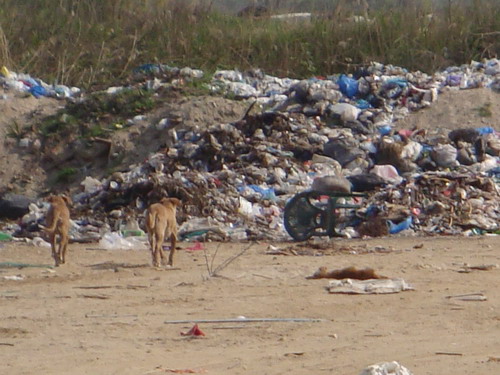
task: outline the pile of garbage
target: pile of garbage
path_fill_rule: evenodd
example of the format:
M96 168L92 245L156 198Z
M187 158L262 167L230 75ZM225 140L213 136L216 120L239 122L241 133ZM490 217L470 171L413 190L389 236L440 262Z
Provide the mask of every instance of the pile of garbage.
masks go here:
M81 93L80 89L76 87L69 87L65 85L55 84L49 84L38 78L34 78L29 75L30 74L11 72L8 68L4 66L0 69L0 85L7 91L26 93L28 95L32 95L37 98L44 96L57 98L60 99L69 98ZM2 99L7 99L7 95L4 93Z
M164 119L153 124L166 140L166 146L144 161L102 180L88 176L81 184L83 190L73 195L74 228L72 238L81 241L100 239L106 232L126 230L139 233L145 208L165 195L178 197L184 204L178 215L181 238L185 240L290 240L283 224L283 210L288 200L299 192L310 189L315 179L327 176L340 176L348 180L350 192L361 191L367 195L359 203L362 207L350 213L352 220L343 221L340 230L346 237L375 236L400 233L415 234L462 234L499 233L500 195L499 185L500 135L494 125L459 129L398 129L398 121L415 111L430 106L444 89L471 89L484 86L500 92L500 60L492 59L447 69L432 75L408 71L399 67L374 63L350 76L342 75L299 80L269 76L258 70L247 72L217 71L207 86L215 93L251 101L246 115L238 121L213 125L202 129L179 126ZM189 68L179 69L157 64L147 64L135 70L137 84L152 90L202 78L203 72ZM33 204L19 227L11 226L10 231L27 233L35 230L44 210L41 204Z

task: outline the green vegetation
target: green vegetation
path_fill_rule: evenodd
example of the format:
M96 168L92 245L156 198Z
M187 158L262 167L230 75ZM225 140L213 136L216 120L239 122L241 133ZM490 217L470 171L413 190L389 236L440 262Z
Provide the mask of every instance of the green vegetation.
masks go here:
M66 106L69 114L83 121L92 121L99 120L108 115L124 118L131 117L149 110L154 107L154 103L151 91L134 88L130 89L126 88L112 95L102 92L97 92L90 95L85 101L81 102L70 103Z
M73 131L77 125L77 121L75 117L69 115L63 111L61 111L54 115L46 117L42 122L38 128L39 133L43 136L49 136L59 134L65 134Z
M15 119L12 123L7 126L7 131L6 135L11 138L18 140L20 140L23 136L25 131L24 130L16 120Z
M57 172L55 179L56 183L70 183L74 181L78 172L76 168L69 167L65 167Z
M212 95L213 91L210 85L211 77L205 74L202 78L186 81L183 87L183 91L186 95L195 96Z
M38 132L43 136L64 136L70 134L76 135L84 138L105 136L107 132L116 130L115 124L118 122L150 110L154 107L154 102L152 94L149 90L135 89L124 89L112 95L101 92L96 92L89 95L85 101L68 102L65 108L61 110L56 114L45 118L38 128Z
M269 74L299 78L350 71L371 61L402 66L412 70L431 72L450 65L457 65L500 55L500 0L451 0L438 2L430 0L409 1L393 0L370 1L370 9L356 9L354 1L336 0L288 1L290 11L312 11L315 17L309 22L286 22L265 18L238 17L234 13L225 13L213 3L223 3L206 0L105 0L2 0L0 8L0 64L14 71L25 72L49 82L78 86L89 89L124 81L132 69L144 63L162 63L180 67L189 66L211 72L217 69L237 69L260 68ZM234 10L244 2L229 1L225 4ZM368 17L358 22L352 20L353 14ZM272 14L286 9L271 9Z
M475 109L480 117L492 117L493 113L492 115L491 105L493 105L490 102L486 103L482 106Z

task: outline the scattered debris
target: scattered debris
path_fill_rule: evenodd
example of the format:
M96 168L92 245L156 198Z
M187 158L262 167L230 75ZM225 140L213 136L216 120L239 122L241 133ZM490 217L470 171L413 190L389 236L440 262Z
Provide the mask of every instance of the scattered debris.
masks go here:
M189 126L180 119L167 118L159 121L136 115L126 124L144 123L146 127L135 129L137 134L149 129L165 142L148 157L101 180L86 175L81 189L71 197L74 202L71 240L75 242L108 241L114 247L137 248L142 243L118 244L118 237L107 241L104 236L121 231L139 234L145 208L163 196L179 197L185 204L179 214L180 238L189 241L208 241L289 240L290 236L284 226L284 207L295 195L321 184L335 182L337 189L367 194L350 207L334 211L335 232L346 237L425 234L461 235L498 234L500 209L499 169L500 147L499 134L493 126L477 126L450 131L443 129L397 129L399 122L411 113L432 105L442 91L490 87L494 90L498 85L498 59L491 59L450 68L432 75L374 62L366 68L363 77L357 79L344 75L299 80L269 76L257 69L247 72L217 70L206 87L214 94L227 95L250 102L248 111L241 119L228 123L216 123L205 127ZM160 64L145 64L134 71L134 87L150 91L169 90L184 82L200 79L204 72L189 68L180 69ZM35 237L39 231L38 220L45 207L24 197L14 197L19 207L17 217L24 215L21 225L10 226L6 232L17 237ZM90 98L79 90L47 85L37 81L50 95L69 97L78 95L79 104ZM22 78L6 69L0 81L13 89L26 90ZM120 146L105 138L107 159L120 153ZM134 228L125 228L128 217L136 219ZM324 212L308 218L323 223ZM113 96L124 87L103 94Z
M0 262L0 269L3 268L20 268L18 269L27 268L46 268L51 269L55 267L53 265L41 264L34 264L15 262Z
M117 232L108 232L103 235L98 244L99 247L108 250L143 250L147 249L145 242L135 237L130 237L130 236L126 238Z
M200 242L198 241L197 240L193 246L185 247L184 250L191 251L196 251L203 250L205 249L203 244Z
M0 232L0 242L5 241L11 241L13 239L11 235L7 233Z
M285 353L284 356L302 356L306 353L304 352L292 352L288 353Z
M381 294L398 293L402 291L413 290L415 289L402 279L380 279L362 280L344 279L342 280L331 280L327 288L329 293L352 294Z
M456 295L446 296L447 299L451 299L463 301L487 301L487 297L482 293L468 293L470 294L466 294Z
M371 248L364 245L348 245L341 243L329 241L313 242L307 241L309 242L304 242L282 248L271 245L268 248L265 254L269 255L300 256L330 256L345 253L352 254L390 253L394 251L394 249L380 246L376 246Z
M112 314L108 315L109 314L101 314L97 315L93 314L85 314L85 317L88 318L119 318L130 317L137 318L138 316L139 315L130 314L120 315L116 314Z
M452 352L435 352L436 355L443 355L456 356L460 356L464 355L462 353Z
M391 362L384 362L372 365L364 369L359 375L412 375L412 373L406 368L395 361Z
M466 264L462 266L462 268L457 272L464 273L469 273L474 270L486 271L490 271L499 268L499 264L494 264L474 265L470 265Z
M206 336L204 332L198 327L198 324L195 324L189 331L179 333L183 336Z
M79 297L95 299L108 299L112 297L105 295L104 295L78 295Z
M17 281L21 281L25 279L25 276L20 274L18 275L9 275L3 276L1 277L5 280Z
M148 371L142 375L147 375L157 373L167 373L186 374L198 374L205 373L209 372L205 369L177 369L163 368L161 366L152 371Z
M225 260L220 264L214 268L214 263L220 244L215 251L210 262L209 263L208 255L206 250L204 250L205 260L208 273L209 277L220 277L220 272L245 253L255 244L251 242L251 244L245 247L238 253Z
M101 286L77 286L72 288L85 289L106 289L113 288L113 286L103 285Z

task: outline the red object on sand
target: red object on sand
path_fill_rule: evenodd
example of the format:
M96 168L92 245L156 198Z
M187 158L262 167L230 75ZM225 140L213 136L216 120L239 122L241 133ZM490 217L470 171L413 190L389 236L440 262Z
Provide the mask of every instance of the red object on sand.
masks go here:
M196 324L187 332L181 332L181 335L184 336L205 336L205 333L199 329L198 324Z
M193 246L185 248L185 250L194 251L200 250L204 250L203 244L201 242L197 241Z

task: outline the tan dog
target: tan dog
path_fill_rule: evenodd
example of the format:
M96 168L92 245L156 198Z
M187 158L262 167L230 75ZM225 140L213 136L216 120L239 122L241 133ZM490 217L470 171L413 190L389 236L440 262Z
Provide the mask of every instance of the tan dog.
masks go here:
M170 237L171 244L168 265L172 266L176 248L177 234L176 208L181 205L181 201L176 198L162 198L160 202L151 205L146 212L145 223L152 254L153 266L158 267L160 266L160 256L162 261L164 260L164 253L162 247L165 237Z
M370 268L358 269L356 267L352 266L337 270L328 271L327 267L323 266L316 271L313 275L306 277L306 279L320 279L325 278L342 280L347 278L360 280L379 279L387 279L387 277L383 276L377 274L374 269Z
M51 204L46 217L47 227L41 226L49 235L52 251L52 255L55 261L55 265L58 266L65 263L66 259L66 255L69 237L70 213L68 206L72 204L71 199L65 195L57 196L52 195L47 199Z

